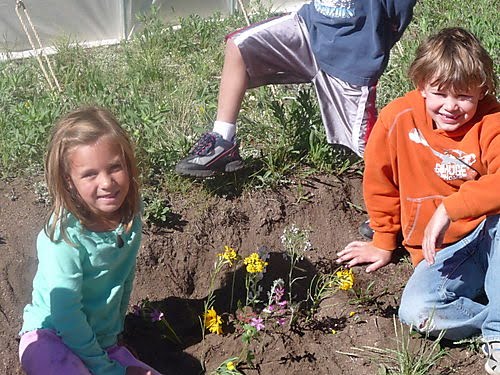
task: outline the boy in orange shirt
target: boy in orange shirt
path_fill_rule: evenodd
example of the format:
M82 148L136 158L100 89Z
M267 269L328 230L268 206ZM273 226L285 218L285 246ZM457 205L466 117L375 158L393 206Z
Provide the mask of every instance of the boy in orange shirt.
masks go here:
M338 253L338 262L346 262L349 267L367 262L366 272L374 271L390 262L399 230L403 233L403 244L409 252L415 269L404 290L399 310L399 317L401 321L433 336L444 330L444 337L454 341L482 333L488 358L485 367L489 374L500 374L500 250L500 198L497 190L500 186L500 105L495 98L496 80L492 59L474 36L462 28L449 28L441 31L421 44L409 71L410 76L417 89L393 101L382 110L368 142L365 154L364 197L374 235L372 242L353 241ZM486 295L488 304L477 303L477 298Z

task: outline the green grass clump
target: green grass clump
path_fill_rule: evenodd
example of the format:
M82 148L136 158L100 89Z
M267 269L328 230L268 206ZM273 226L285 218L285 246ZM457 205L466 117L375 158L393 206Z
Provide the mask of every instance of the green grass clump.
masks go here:
M218 89L226 34L247 24L242 14L224 17L218 13L206 19L194 15L179 20L180 29L164 23L154 9L142 18L143 29L131 39L116 46L84 49L64 39L57 44L58 53L50 57L54 67L54 72L62 87L62 93L51 92L35 59L0 62L0 176L18 175L27 169L40 169L49 131L52 125L61 115L78 106L92 104L108 107L115 113L136 142L145 183L170 189L179 189L179 180L172 172L174 166L203 131L210 129L216 113ZM350 152L327 145L314 90L309 84L291 86L262 87L248 92L243 103L238 124L243 156L248 167L243 174L216 181L221 186L213 188L213 182L204 182L204 186L216 192L243 189L249 186L273 187L288 182L290 177L307 170L311 173L323 172L340 174L358 167ZM498 65L499 55L499 28L496 12L496 0L470 1L418 1L413 20L401 41L393 51L389 65L378 86L378 102L379 108L412 88L406 72L421 39L443 27L459 25L470 29L480 38ZM251 10L251 22L266 18L271 13L260 7Z

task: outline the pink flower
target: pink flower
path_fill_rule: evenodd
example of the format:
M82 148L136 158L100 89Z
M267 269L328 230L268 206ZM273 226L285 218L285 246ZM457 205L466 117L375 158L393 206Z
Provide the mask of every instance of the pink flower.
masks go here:
M272 304L268 306L264 309L264 312L268 313L272 313L274 310L275 309L274 304Z
M265 327L263 323L263 319L259 317L255 318L252 318L250 324L250 325L254 327L259 331L265 328Z
M275 301L278 302L283 298L285 291L283 287L280 287L278 286L275 291Z
M279 324L281 326L285 325L286 321L286 318L279 318L276 320L277 324Z
M159 321L163 318L164 315L163 312L162 312L157 309L153 309L150 316L152 322Z

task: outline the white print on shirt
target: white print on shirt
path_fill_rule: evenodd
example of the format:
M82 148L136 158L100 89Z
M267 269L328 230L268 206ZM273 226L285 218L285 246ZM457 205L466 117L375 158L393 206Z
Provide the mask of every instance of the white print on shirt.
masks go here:
M316 10L323 15L332 18L349 18L354 17L355 13L355 0L315 0L314 5Z
M441 178L446 181L457 180L471 180L475 179L478 173L471 166L476 162L477 158L475 154L467 154L460 150L447 150L443 153L438 152L431 147L418 129L412 129L409 133L409 139L417 144L421 144L429 148L434 155L441 159L441 162L437 163L434 168L434 172Z

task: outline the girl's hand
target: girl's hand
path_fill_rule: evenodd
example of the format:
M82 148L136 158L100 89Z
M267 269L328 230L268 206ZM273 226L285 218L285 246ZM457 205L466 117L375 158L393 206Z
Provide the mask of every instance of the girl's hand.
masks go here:
M442 202L437 208L426 227L424 231L424 235L422 243L423 256L430 265L434 264L435 258L436 248L441 246L443 242L446 230L449 228L451 221Z
M384 250L374 246L371 242L355 241L348 244L345 249L337 253L338 258L335 262L340 263L348 262L347 267L352 267L356 265L368 263L370 265L366 268L366 272L372 272L388 264L392 257L392 251Z
M126 375L154 375L152 371L140 367L134 366L128 366L126 370Z

